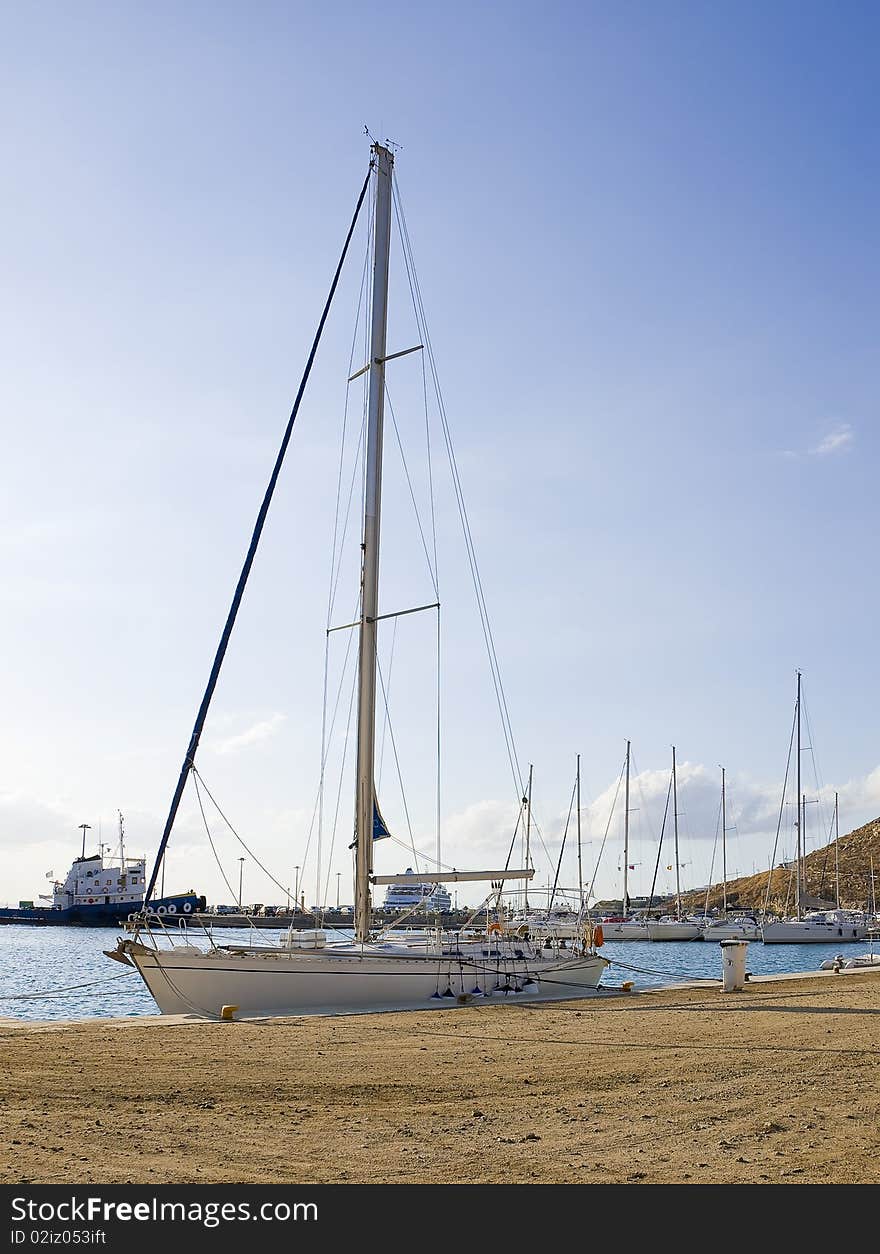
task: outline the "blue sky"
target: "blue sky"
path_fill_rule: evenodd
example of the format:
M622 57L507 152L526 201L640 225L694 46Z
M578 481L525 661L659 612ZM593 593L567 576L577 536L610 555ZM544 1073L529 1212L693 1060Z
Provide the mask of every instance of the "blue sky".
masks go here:
M643 791L633 822L640 876L653 861L673 742L679 753L685 877L705 881L716 828L719 762L727 766L736 829L727 862L744 873L766 866L775 830L798 668L802 668L813 736L803 778L817 796L814 842L823 844L836 788L843 831L879 815L876 344L878 313L877 7L872 5L667 3L522 5L90 4L8 6L0 19L2 333L0 501L3 691L0 737L0 899L31 898L76 852L81 821L110 838L121 808L132 848L153 855L248 537L364 172L370 131L398 142L397 169L523 772L534 762L535 815L554 859L581 753L587 866L595 860L628 737ZM324 621L342 405L362 252L359 244L334 309L205 735L200 769L225 811L283 883L303 861L319 771ZM451 496L437 463L444 643L443 861L483 867L506 855L515 801ZM433 846L431 699L431 624L401 624L391 707L417 846ZM418 604L428 598L393 458L387 484L382 605ZM189 796L169 858L168 885L227 899ZM323 853L327 896L349 881L350 786L344 785L334 854ZM406 834L400 789L384 763L382 807L395 833ZM618 855L608 848L596 882L602 896L619 886ZM279 898L248 860L245 897ZM402 398L419 388L414 358L394 380ZM411 858L386 842L378 870L400 870ZM416 448L423 416L399 409ZM405 309L391 331L408 348ZM540 850L536 881L546 883L550 862ZM223 856L236 875L238 849L228 841Z

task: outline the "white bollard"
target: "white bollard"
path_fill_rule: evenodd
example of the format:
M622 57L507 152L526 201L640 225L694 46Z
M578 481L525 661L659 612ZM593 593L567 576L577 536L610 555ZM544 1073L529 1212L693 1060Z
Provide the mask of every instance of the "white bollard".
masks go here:
M719 942L722 955L722 991L727 992L741 990L744 986L746 975L745 967L748 942L740 940L723 940Z

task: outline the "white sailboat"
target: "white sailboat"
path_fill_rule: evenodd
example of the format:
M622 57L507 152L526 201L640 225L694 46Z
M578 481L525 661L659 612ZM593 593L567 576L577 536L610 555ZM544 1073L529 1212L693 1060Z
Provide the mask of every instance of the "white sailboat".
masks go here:
M530 904L526 901L509 915L506 926L518 936L544 941L549 938L564 941L576 940L583 934L587 915L582 865L580 786L580 757L578 753L575 783L560 849L553 886L548 883L546 906ZM578 908L574 909L566 897L566 891L558 887L572 811L576 807L578 873ZM532 769L530 765L528 788L524 801L526 812L526 849L528 849L531 811ZM528 865L529 859L526 854L524 860Z
M802 677L798 670L795 715L796 764L797 844L795 866L795 912L793 916L763 923L762 937L764 944L787 943L827 943L860 941L867 937L870 926L870 919L866 912L841 909L839 902L839 882L836 890L837 898L836 908L829 910L805 908L806 886L805 862L806 854L805 826L807 799L801 788L801 771ZM836 839L839 839L839 819L837 797L835 793L835 817Z
M752 941L761 939L761 927L755 915L739 910L728 912L727 885L726 832L727 826L726 783L726 770L721 766L721 808L720 815L722 858L722 911L719 917L709 919L704 928L704 941L743 940Z
M287 933L279 945L216 944L208 934L205 947L191 943L189 931L178 938L159 936L145 916L111 956L135 966L162 1012L217 1018L356 1012L443 1007L484 998L499 999L517 995L530 1002L580 997L597 987L609 962L594 949L589 931L570 943L526 940L505 931L500 921L488 923L484 934L442 934L439 930L391 940L371 933L371 887L408 882L410 876L373 874L373 840L378 814L374 778L380 516L387 318L394 156L389 147L375 142L371 148L370 175L374 194L372 296L367 423L366 466L363 518L357 721L358 730L354 875L355 931L353 941L330 943L322 929ZM148 893L149 899L186 779L191 770L207 707L280 464L279 460L264 503L180 776ZM532 869L418 873L418 884L531 878ZM304 379L278 458L282 457L304 385Z
M646 918L634 917L631 912L628 885L630 790L631 742L627 739L626 746L625 771L623 866L623 884L621 918L603 918L601 923L605 940L637 940L645 941L649 939Z
M703 926L683 916L681 902L680 871L678 829L677 788L676 749L672 747L672 784L676 895L676 910L674 915L665 915L656 920L650 920L647 924L648 939L652 941L676 941L701 939L703 932Z

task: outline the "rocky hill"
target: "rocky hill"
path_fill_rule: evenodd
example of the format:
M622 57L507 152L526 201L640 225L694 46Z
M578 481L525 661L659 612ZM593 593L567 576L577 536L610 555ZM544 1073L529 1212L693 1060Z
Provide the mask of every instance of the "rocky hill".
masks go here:
M880 899L880 816L823 847L808 854L805 860L806 885L802 889L803 905L820 907L835 905L835 843L837 847L841 906L854 909L875 908L871 881L872 859L877 895ZM771 873L768 902L768 871L728 881L727 890L728 911L734 907L760 909L767 905L771 911L781 913L794 910L795 900L795 868L793 863L778 864ZM707 899L705 888L697 893L682 894L682 906L688 911L702 911ZM721 907L723 886L719 883L709 888L708 908Z

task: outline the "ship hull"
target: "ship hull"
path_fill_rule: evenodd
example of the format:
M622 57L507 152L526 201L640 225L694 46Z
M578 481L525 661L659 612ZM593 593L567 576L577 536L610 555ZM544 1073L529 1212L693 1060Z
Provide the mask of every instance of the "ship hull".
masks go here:
M596 990L609 961L594 952L575 955L565 950L544 958L544 950L526 948L498 950L469 946L431 953L406 945L369 946L365 952L354 946L331 946L321 949L237 950L233 947L204 951L188 945L158 950L133 941L122 941L119 948L137 968L161 1012L217 1019L225 1006L235 1007L236 1017L361 1013L394 1010L444 1008L482 1001L546 1001L583 997Z
M0 925L22 924L56 926L97 926L118 927L123 925L131 915L139 913L143 910L142 898L128 902L84 904L65 908L39 907L0 908ZM198 911L204 909L205 899L190 893L160 899L151 904L151 910L162 914L166 921L172 922L178 918L188 918Z

